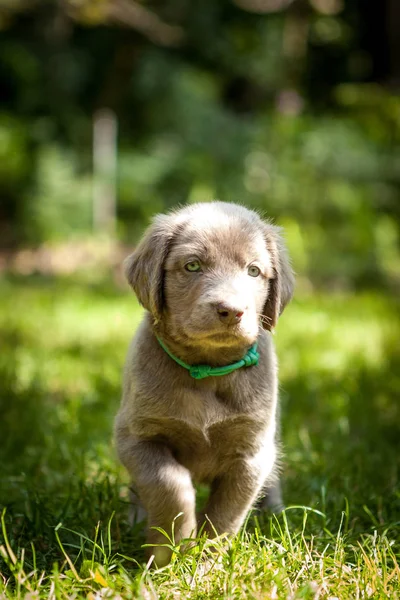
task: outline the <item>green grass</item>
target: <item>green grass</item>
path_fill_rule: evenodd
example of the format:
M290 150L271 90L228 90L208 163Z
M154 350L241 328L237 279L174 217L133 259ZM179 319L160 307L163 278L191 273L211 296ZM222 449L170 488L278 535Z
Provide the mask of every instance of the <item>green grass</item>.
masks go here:
M298 294L281 319L276 337L281 367L282 428L285 452L284 490L288 511L277 518L252 516L238 537L218 542L211 547L203 540L184 557L177 552L170 566L154 572L145 565L142 530L127 526L127 476L117 462L112 445L112 425L119 401L121 371L127 344L142 314L131 294L108 283L95 285L72 279L8 278L1 280L0 303L1 350L0 357L0 503L3 507L0 540L0 599L13 598L173 598L273 598L400 598L399 568L400 516L399 465L400 448L400 371L398 306L393 299L372 294L309 296Z

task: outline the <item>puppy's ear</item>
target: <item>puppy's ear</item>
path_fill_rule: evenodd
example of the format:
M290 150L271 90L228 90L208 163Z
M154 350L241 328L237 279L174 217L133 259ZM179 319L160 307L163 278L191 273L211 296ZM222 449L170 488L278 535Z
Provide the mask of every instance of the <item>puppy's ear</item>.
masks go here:
M292 297L294 286L294 275L289 262L288 254L278 227L268 224L265 228L265 232L268 250L271 258L272 273L269 282L269 287L268 296L263 311L263 316L266 317L263 321L264 328L270 331L275 327L279 316L283 311L285 307Z
M124 269L126 277L144 308L148 310L157 321L161 316L164 302L163 295L164 264L176 230L173 217L166 215L157 215L139 243L136 249L124 262Z

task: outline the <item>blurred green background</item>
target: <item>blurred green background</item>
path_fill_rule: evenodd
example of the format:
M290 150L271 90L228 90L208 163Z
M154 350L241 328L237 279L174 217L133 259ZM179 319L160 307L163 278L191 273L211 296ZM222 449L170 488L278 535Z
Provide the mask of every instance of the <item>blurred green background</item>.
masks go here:
M133 0L0 0L0 81L2 96L0 119L0 241L4 248L65 240L104 230L112 231L118 239L133 245L152 214L183 203L219 198L259 208L285 227L296 270L313 284L340 287L395 285L399 283L400 100L398 94L400 78L400 12L396 2L383 0L371 6L359 0L169 0L138 3ZM92 129L102 116L118 133L95 137ZM98 156L105 150L105 166L93 151L93 137ZM110 164L117 161L115 174Z
M349 544L370 531L390 532L398 541L400 428L399 423L400 360L399 349L400 233L400 4L394 0L207 0L0 0L0 317L2 350L0 354L0 505L7 504L7 533L14 548L27 548L34 541L39 569L49 567L61 556L52 532L59 521L90 536L97 521L106 522L115 508L112 548L141 557L140 542L128 528L124 508L127 480L111 451L112 420L119 402L121 370L126 347L141 314L121 275L119 264L138 239L153 214L184 203L219 199L253 206L283 226L297 276L297 294L280 321L276 338L280 357L286 502L318 507L326 515L323 527L316 523L314 532L323 550L326 531L336 532L345 511ZM64 533L74 554L74 537Z

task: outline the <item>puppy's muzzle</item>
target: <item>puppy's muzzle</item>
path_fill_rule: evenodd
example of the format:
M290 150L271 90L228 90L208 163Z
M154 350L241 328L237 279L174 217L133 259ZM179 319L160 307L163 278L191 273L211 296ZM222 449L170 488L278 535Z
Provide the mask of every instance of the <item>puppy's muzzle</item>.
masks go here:
M244 308L236 306L232 306L226 303L219 303L215 306L218 316L219 320L223 323L227 325L231 325L239 323L241 320L247 307Z

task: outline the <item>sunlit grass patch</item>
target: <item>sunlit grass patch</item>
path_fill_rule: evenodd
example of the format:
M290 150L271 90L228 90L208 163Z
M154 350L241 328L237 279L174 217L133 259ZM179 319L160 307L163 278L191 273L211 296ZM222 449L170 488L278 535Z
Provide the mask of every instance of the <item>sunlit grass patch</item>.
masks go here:
M378 369L385 366L387 359L387 350L388 346L397 344L400 327L400 312L396 301L375 294L334 294L295 298L278 325L276 343L281 355L281 373L283 378L297 375L299 368L309 372L320 371L328 375L338 373L341 377L354 362L372 369Z

